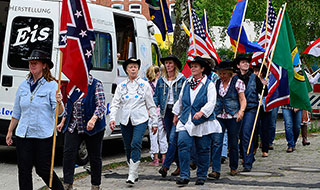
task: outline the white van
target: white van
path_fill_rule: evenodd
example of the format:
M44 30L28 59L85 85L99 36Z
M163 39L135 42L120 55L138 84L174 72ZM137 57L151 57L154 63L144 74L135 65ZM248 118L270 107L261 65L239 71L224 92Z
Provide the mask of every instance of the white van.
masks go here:
M11 118L16 91L20 83L25 80L28 73L28 63L20 58L28 57L33 49L42 49L51 53L51 58L55 65L51 72L58 79L58 64L60 60L60 52L58 48L59 30L62 0L0 0L0 54L2 61L0 64L0 144L4 144L8 126ZM107 119L108 121L109 107L111 101L117 84L126 76L122 68L121 63L129 57L134 56L141 59L142 63L140 71L140 76L145 76L146 69L152 64L159 64L160 52L153 34L153 24L142 15L94 4L88 3L94 29L96 36L96 40L93 61L93 68L90 73L96 78L103 82L107 107ZM105 138L121 138L120 130L111 131L107 126L106 131ZM66 82L62 82L62 90L64 90ZM64 75L62 80L68 79Z

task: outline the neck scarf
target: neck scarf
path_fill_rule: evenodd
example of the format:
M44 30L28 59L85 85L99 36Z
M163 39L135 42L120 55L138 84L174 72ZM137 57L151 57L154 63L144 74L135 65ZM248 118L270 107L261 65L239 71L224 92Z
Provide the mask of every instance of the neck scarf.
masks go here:
M203 78L204 77L202 77L198 79L197 80L193 77L190 81L189 83L192 90L195 90L199 84L200 82Z

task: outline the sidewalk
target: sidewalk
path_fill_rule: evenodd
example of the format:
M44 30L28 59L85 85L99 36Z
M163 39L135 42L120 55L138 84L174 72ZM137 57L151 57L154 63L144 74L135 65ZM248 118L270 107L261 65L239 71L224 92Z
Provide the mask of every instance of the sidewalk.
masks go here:
M258 150L253 168L251 173L255 173L257 175L263 175L265 171L274 176L260 177L254 176L254 177L240 175L234 176L228 175L229 170L228 161L222 165L221 178L218 180L207 180L204 186L194 186L196 174L195 170L190 172L192 178L188 186L182 188L185 189L209 189L216 188L228 190L233 189L300 189L320 189L320 134L313 134L308 138L311 142L311 146L302 146L301 142L301 138L298 139L297 150L292 153L286 153L287 146L285 138L282 138L274 142L274 150L269 151L269 157L265 158L261 158L261 150ZM175 182L175 177L168 176L167 178L162 178L158 172L159 167L149 166L148 163L141 163L139 169L139 181L135 184L133 188L138 189L148 189L152 188L159 189L177 189L178 187ZM128 171L128 166L122 166L111 170L103 171L102 176L102 182L101 186L103 190L110 189L126 189L131 187L126 182ZM76 180L74 186L78 190L85 190L90 189L91 185L90 180L90 175L83 178ZM303 170L313 170L312 172L308 171L292 171L280 169L288 166L305 167ZM125 161L125 157L117 159L109 160L103 163L104 165L121 161ZM277 128L277 132L283 131L280 126L280 122ZM168 173L169 174L174 170L176 166L173 166ZM141 157L146 157L150 155L145 152ZM242 171L242 166L239 164L239 170ZM211 172L211 167L208 171Z

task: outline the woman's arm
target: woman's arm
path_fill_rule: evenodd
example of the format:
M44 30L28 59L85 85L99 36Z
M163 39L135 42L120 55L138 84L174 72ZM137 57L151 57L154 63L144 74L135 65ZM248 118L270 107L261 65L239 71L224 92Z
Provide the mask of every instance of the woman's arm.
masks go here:
M238 122L241 121L244 115L245 107L246 109L246 104L247 104L244 92L242 92L238 94L239 98L240 106L240 110L238 112L236 121Z
M9 125L8 132L6 138L6 142L8 146L12 145L13 144L12 137L13 130L15 129L19 121L19 120L13 117L12 117L11 121Z

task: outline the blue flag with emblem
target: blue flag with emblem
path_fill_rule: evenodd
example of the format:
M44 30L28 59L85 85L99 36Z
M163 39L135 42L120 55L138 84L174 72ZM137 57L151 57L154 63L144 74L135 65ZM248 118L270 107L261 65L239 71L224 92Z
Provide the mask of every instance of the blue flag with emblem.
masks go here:
M166 31L165 24L166 22L168 34L169 33L173 32L173 28L171 19L169 14L169 10L167 5L166 0L162 0L162 6L160 6L160 0L146 0L146 2L149 6L150 17L153 23L158 27L160 31L162 36L162 40L165 41L166 39ZM164 17L162 14L162 8L163 6ZM163 19L165 16L165 20Z

